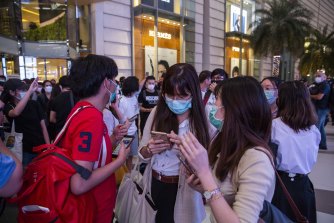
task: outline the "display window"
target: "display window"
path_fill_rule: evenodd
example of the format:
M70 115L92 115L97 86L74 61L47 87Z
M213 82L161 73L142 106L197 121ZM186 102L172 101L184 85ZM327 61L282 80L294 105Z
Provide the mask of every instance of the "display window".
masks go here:
M160 9L158 10L162 10L175 13L178 14L180 14L181 10L181 1L183 0L134 0L133 2L134 6L137 6L141 4L147 6L156 7L156 6Z
M250 25L255 20L255 16L254 12L256 7L255 1L251 0L227 0L226 5L226 45L225 49L226 53L225 70L233 77L240 75L247 75L257 77L259 76L260 61L256 58L255 58L253 50L250 46L250 41L249 41L251 32Z
M18 77L19 71L19 60L18 56L7 54L3 54L1 58L1 64L2 74L6 76L10 75L14 77L16 74Z
M231 77L233 77L241 75L258 76L259 70L259 65L260 61L255 58L253 50L250 46L250 42L248 38L244 37L242 40L241 45L240 42L240 36L229 35L226 39L226 57L225 70L229 73ZM240 48L240 44L242 47ZM241 60L240 62L240 58L242 58Z
M25 56L20 56L19 58L20 74L20 79L24 79L27 78L29 79L38 77L41 81L45 80L49 80L53 79L57 80L62 76L67 74L67 61L63 59L58 59L40 58Z
M195 4L192 0L134 0L134 23L133 31L134 59L135 75L141 80L150 75L154 75L158 80L161 76L162 66L157 64L162 60L167 62L170 67L175 63L186 62L194 65L195 39L195 24L194 20Z
M181 25L180 18L171 16L165 16L161 12L157 18L154 13L147 10L142 10L139 14L134 17L134 36L135 74L140 80L149 75L153 75L157 78L160 78L158 63L161 59L167 61L170 66L181 61Z

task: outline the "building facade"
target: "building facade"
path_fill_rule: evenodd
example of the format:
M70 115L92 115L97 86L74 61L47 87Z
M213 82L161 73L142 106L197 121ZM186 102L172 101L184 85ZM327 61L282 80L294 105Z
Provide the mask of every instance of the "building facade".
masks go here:
M136 75L140 80L149 75L157 75L157 65L159 60L166 60L171 64L183 62L193 64L198 72L218 68L224 68L232 77L235 69L239 74L253 76L259 79L263 77L272 75L276 68L277 57L263 58L257 58L254 54L249 42L250 30L249 25L257 19L254 13L256 9L266 7L263 0L91 0L1 0L0 5L0 40L1 70L3 74L16 76L22 78L30 78L38 76L41 80L48 79L57 79L67 73L73 58L91 53L109 56L115 59L119 67L119 76ZM311 22L312 26L319 29L328 24L332 31L334 22L334 3L330 0L301 0L314 14Z

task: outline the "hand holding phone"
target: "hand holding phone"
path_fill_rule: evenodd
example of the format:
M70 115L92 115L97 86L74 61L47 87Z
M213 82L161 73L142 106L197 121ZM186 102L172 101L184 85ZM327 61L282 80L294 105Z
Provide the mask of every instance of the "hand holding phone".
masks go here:
M131 144L134 139L134 136L133 136L128 135L124 136L122 140L117 146L114 150L112 154L115 157L117 157L119 153L121 147L121 143L123 143L127 149L128 148L129 148Z
M189 164L186 159L184 159L179 153L177 156L180 161L186 169L188 171L189 175L193 174L196 175L194 170L193 169Z
M163 143L169 143L169 144L171 143L169 137L168 138L167 133L163 132L153 131L151 131L151 135L154 140L163 140Z

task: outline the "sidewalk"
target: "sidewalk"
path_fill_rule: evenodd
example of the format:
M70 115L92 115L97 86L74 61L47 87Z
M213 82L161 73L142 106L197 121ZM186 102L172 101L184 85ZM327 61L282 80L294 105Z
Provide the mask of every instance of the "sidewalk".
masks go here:
M319 150L318 159L316 164L314 168L310 174L310 178L313 183L316 195L318 223L334 223L334 126L331 125L331 122L329 122L326 127L327 142L327 146L328 150Z

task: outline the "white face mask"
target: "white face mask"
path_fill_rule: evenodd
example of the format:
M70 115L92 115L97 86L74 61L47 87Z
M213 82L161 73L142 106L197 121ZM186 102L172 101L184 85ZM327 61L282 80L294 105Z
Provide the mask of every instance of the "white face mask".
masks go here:
M26 92L24 91L20 91L19 93L19 97L18 95L17 98L18 100L22 100L26 94Z
M154 90L155 86L155 84L148 84L147 87L147 89L152 90L150 91Z
M322 82L322 78L320 77L316 77L315 80L316 83L321 83Z
M45 92L50 93L51 93L52 89L52 86L46 86L45 88Z

